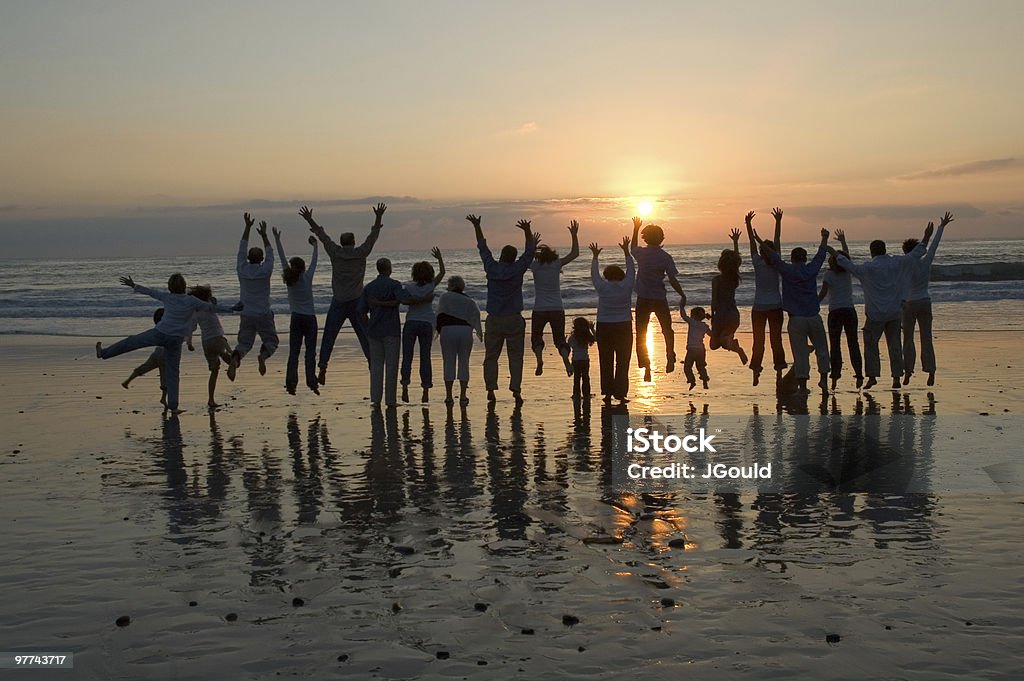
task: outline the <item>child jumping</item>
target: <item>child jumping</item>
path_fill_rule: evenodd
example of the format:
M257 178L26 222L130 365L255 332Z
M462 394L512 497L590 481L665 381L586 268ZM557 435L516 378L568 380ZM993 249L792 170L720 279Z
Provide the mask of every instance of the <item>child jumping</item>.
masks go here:
M680 310L682 318L688 327L685 359L684 360L684 374L689 384L689 389L692 390L696 384L696 380L693 370L695 364L705 390L709 388L709 377L707 373L706 356L706 350L704 344L704 337L713 335L711 329L704 321L707 312L701 307L692 307L689 317L686 312L685 307L681 305Z
M201 340L203 352L210 371L210 377L208 383L208 407L214 409L219 406L215 401L215 393L221 361L230 364L232 353L222 325L214 309L207 309L194 312L191 329L186 339L186 345L189 351L195 351L192 336L197 327L201 330ZM190 289L189 294L205 302L216 304L217 300L212 294L210 286L195 286Z
M122 387L128 389L133 380L156 369L159 371L159 378L161 394L160 403L166 405L166 387L164 375L165 374L166 358L164 348L157 346L144 363L135 368L127 379L122 382ZM164 312L164 308L158 308L153 314L154 325L158 325L163 316Z
M573 322L573 329L567 343L570 350L573 373L573 399L587 399L591 398L590 385L590 369L589 348L596 342L596 336L593 324L584 317L576 317Z

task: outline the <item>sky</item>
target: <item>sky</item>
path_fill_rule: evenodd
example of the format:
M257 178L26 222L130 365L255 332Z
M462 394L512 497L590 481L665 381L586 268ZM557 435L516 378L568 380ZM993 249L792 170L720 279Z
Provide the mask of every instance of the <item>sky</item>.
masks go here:
M525 217L553 245L568 243L567 221L579 219L583 241L611 242L629 230L629 219L645 201L672 243L718 243L749 209L767 229L773 205L785 208L787 240L814 239L820 226L845 227L852 238L905 237L949 209L959 217L947 238L1018 238L1024 235L1024 46L1024 2L781 2L777 3L605 2L431 2L0 2L0 233L7 258L232 253L245 209L299 239L306 233L296 209L308 203L331 234L369 228L372 202L389 202L381 248L471 247L467 212L483 214L485 231L498 241L516 238L515 221Z

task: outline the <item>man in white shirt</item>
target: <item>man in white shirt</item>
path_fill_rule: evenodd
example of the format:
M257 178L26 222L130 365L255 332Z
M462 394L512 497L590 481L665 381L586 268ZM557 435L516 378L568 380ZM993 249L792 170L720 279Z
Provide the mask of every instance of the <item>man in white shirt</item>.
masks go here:
M885 241L873 240L870 245L871 260L858 264L854 263L845 255L829 246L829 252L835 256L839 265L852 274L861 282L865 300L865 324L863 329L865 373L868 379L863 388L868 390L876 384L881 372L880 366L879 341L884 333L888 349L890 372L893 379L892 387L898 390L903 372L903 357L901 337L901 300L905 279L913 263L923 255L932 232L932 225L925 232L924 239L909 254L893 256L887 254Z
M927 385L934 385L936 362L932 334L932 313L929 289L930 269L946 226L953 221L952 214L947 211L943 217L925 254L911 266L903 299L902 322L904 367L903 385L909 384L916 362L916 349L914 339L914 327L920 325L921 351L921 363L923 371L928 373ZM917 246L918 240L908 238L903 245L904 252L909 253Z
M234 381L237 369L242 359L252 348L258 334L261 341L258 363L259 374L266 375L266 361L277 349L279 341L270 304L270 282L274 269L274 254L269 241L266 221L261 221L257 233L262 237L263 247L247 248L251 228L255 222L249 213L244 213L245 228L239 246L236 268L240 286L240 297L244 306L241 314L236 346L227 370L228 379Z

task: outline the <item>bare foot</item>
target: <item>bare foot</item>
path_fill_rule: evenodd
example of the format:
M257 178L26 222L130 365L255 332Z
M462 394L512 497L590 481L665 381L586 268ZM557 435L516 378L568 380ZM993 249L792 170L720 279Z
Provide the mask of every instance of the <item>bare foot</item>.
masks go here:
M467 406L469 403L469 398L464 396L460 398L460 405L463 406Z
M95 347L96 349L96 354L97 358L102 359L102 344L101 342L97 342Z
M753 378L752 385L754 386L758 386L759 384L759 379L761 371L754 371L753 374Z
M674 354L669 355L667 359L666 366L666 373L673 373L675 368L676 358Z
M856 376L856 388L860 389L863 385L864 381L863 376Z
M421 399L421 403L425 403L429 402L429 389L425 388L423 388Z
M409 397L408 386L403 384L402 389L401 398L402 402L409 402Z
M207 405L209 409L215 409L219 407L220 405L214 401L210 400Z
M930 372L928 376L927 383L928 386L933 386L935 381L935 372Z
M893 377L892 385L892 389L897 391L900 387L900 379L897 377Z
M907 371L904 375L902 383L904 385L909 385L911 379L912 373Z
M738 347L737 350L743 365L746 365L748 361L748 357L742 347Z
M231 359L226 370L226 374L229 380L233 382L235 381L238 365L240 360L237 355L232 355Z
M129 380L126 380L121 384L124 389L129 389Z
M705 379L703 380L702 381L702 385L705 390L709 389L709 381Z
M267 370L266 363L266 358L261 353L258 357L258 366L259 374L262 376L266 375Z
M694 381L690 381L688 385L689 385L689 390L691 390L692 391L696 385L696 382Z
M488 390L487 393L487 398L488 402L492 403L496 402L495 390Z
M863 387L865 390L869 390L877 384L877 379L874 377L869 377L867 381Z
M514 392L513 394L515 401L516 406L521 406L524 402L524 401L520 392Z
M311 386L310 389L314 394L319 396L320 394L319 390L317 386Z
M321 368L318 373L317 380L318 384L325 385L326 381L326 368Z
M832 391L835 391L837 386L838 379L837 378L833 378L831 382L831 387Z
M187 410L178 408L179 409L172 409L168 410L171 415L176 416L186 412L185 411Z
M642 379L646 382L650 382L652 379L651 370L649 367L645 367L644 375L644 379Z

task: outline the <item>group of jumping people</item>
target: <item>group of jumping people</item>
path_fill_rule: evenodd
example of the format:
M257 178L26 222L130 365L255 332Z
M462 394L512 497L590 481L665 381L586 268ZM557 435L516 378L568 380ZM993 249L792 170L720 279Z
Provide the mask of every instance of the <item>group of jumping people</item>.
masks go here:
M495 259L484 235L480 216L469 214L487 281L486 318L466 291L466 280L456 275L448 278L445 292L435 295L447 272L441 250L431 249L437 269L428 260L414 263L409 282L396 281L389 258L376 260L377 277L364 284L367 261L381 233L386 204L378 203L369 236L359 245L350 231L333 241L306 205L298 211L310 228L311 259L287 258L278 228L272 229L290 309L289 349L284 388L295 395L302 356L306 388L317 394L327 382L327 370L339 331L349 321L368 365L372 406L397 407L399 378L406 403L418 348L421 400L427 403L432 385L431 351L435 334L440 340L446 403L454 404L456 379L460 404L468 404L470 357L475 338L484 342L483 374L488 401L496 401L500 355L507 352L509 388L517 404L521 404L526 332L522 283L527 272L533 273L535 297L531 315L530 344L536 359L536 375L542 375L547 326L566 373L573 378L573 399L590 399L590 347L597 345L601 394L606 403L628 401L630 363L635 339L637 364L650 382L652 369L646 339L652 313L658 318L665 346L665 374L674 372L677 361L667 283L678 296L678 310L687 329L683 370L691 391L699 378L709 388L705 345L733 353L747 366L749 358L735 336L741 320L735 297L741 282L740 228L729 232L733 247L722 251L711 285L710 306L689 308L673 258L664 248L664 229L633 217L633 232L619 243L625 263L600 267L601 246L591 242L591 278L598 297L596 323L585 317L574 318L568 335L561 289L561 272L580 255L578 221L570 222L571 251L562 258L533 231L529 219L517 223L525 238L523 253L506 244ZM869 261L854 263L843 230L834 231L840 250L829 245L830 231L824 228L814 257L801 247L792 249L788 263L781 256L782 209L774 208L774 237L764 240L753 227L754 212L745 216L755 288L751 315L753 346L749 360L753 386L758 386L768 338L778 390L788 365L782 339L784 311L793 361L792 376L798 392L808 393L811 352L815 355L821 391L835 390L842 373L842 339L845 335L857 388L872 388L881 374L879 340L885 336L894 389L909 383L916 364L915 327L920 331L922 368L932 386L936 370L928 286L930 267L944 230L953 219L947 211L936 228L929 222L922 239L905 240L902 255L888 255L884 241L871 241ZM231 382L259 336L258 371L263 376L279 342L270 295L275 259L265 220L256 229L263 247L248 245L255 219L246 212L236 263L240 302L230 307L219 303L209 286L188 286L180 272L171 275L165 292L137 284L128 275L120 283L163 303L154 315L154 328L110 345L95 344L97 357L106 359L147 346L155 349L122 385L154 369L160 370L163 405L177 414L182 344L194 351L193 334L198 328L209 369L208 406L216 409L215 390L222 363ZM312 289L321 243L332 266L332 296L317 354L318 325ZM859 279L865 297L864 359L857 334L858 316L853 301L853 277ZM217 313L237 313L240 317L235 346L229 343ZM828 299L827 329L820 316L820 302ZM828 268L819 287L817 278L827 258ZM399 308L407 308L403 326Z

